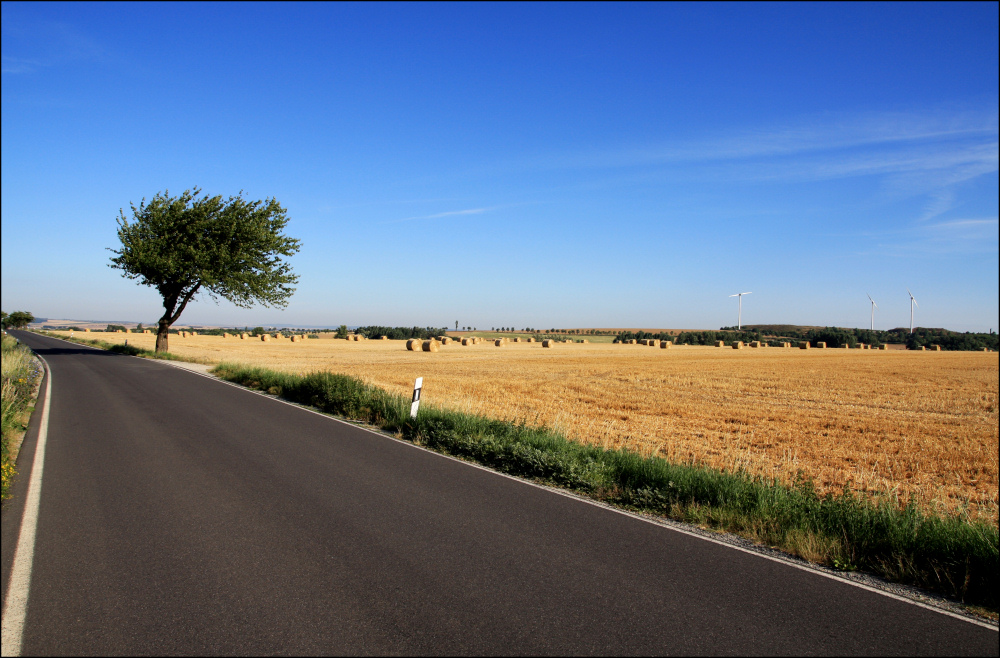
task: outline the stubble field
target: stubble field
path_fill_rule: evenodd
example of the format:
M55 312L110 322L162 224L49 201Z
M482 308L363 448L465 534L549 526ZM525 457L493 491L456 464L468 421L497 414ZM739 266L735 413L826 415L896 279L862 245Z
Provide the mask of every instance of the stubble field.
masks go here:
M847 484L857 490L894 493L904 500L914 497L926 508L967 509L972 516L998 521L998 358L997 353L713 348L676 345L668 350L640 345L574 344L547 349L536 343L448 345L436 353L407 352L403 341L286 340L266 342L209 336L170 337L170 351L181 358L241 363L296 373L326 370L353 375L391 391L409 396L416 376L424 378L422 403L558 429L573 439L608 447L623 447L681 462L694 462L791 481L800 472L813 479L820 491L841 491ZM152 349L156 336L139 334L77 334Z

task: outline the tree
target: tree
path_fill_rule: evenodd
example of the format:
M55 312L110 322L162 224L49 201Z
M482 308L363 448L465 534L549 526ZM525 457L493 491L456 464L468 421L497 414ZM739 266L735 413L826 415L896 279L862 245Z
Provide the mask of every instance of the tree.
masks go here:
M30 323L34 321L34 317L30 312L20 311L14 311L4 319L6 326L16 329L23 329Z
M285 307L298 279L282 256L289 257L298 251L300 242L281 233L289 221L285 209L273 198L249 202L240 195L225 200L220 196L198 196L201 190L196 188L175 197L159 193L148 203L143 199L138 208L132 204L133 221L129 222L122 211L117 220L121 249L112 249L111 268L121 270L125 277L155 288L162 297L164 313L158 322L156 352L168 351L168 330L199 292L207 293L215 302L221 297L241 308L249 308L256 304L274 307Z

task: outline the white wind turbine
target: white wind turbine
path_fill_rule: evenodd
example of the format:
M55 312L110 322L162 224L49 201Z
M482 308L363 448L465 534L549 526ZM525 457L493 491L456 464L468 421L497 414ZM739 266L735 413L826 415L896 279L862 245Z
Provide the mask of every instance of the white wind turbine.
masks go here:
M913 332L913 312L914 306L918 306L915 299L912 294L907 288L908 293L911 301L910 316L910 334L914 333Z
M742 300L742 296L746 294L753 294L750 292L743 292L728 296L733 298L734 296L739 298L739 304L738 325L738 330L741 330L741 318Z
M874 331L874 312L877 307L877 305L872 298L868 295L870 301L872 306L871 313L871 330Z

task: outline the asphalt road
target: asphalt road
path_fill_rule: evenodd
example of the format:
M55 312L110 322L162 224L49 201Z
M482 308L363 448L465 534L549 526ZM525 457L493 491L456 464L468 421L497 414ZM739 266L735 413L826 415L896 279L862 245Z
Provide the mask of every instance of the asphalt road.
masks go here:
M21 332L17 335L50 365L51 403L34 559L22 646L22 654L723 654L998 655L998 631L783 564L665 528L502 476L162 363L107 353ZM19 461L20 475L2 517L3 585L5 596L38 433L36 413Z

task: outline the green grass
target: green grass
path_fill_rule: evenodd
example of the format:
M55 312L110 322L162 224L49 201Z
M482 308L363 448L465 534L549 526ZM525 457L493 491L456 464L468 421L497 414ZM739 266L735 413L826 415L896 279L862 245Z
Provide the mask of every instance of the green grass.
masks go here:
M874 497L849 491L836 495L818 496L810 481L802 478L792 487L740 473L725 472L689 464L677 464L623 450L609 450L577 443L550 429L517 424L422 405L417 419L409 419L410 400L342 374L316 373L301 376L223 362L212 371L221 378L350 419L370 423L401 438L508 473L567 488L611 504L731 532L836 568L867 570L894 581L920 586L970 604L996 611L998 582L998 527L961 516L941 516L920 511L914 502L904 506L890 495Z
M16 449L15 445L26 429L33 399L32 394L36 381L41 373L29 349L11 336L3 335L0 353L0 412L0 430L2 430L2 442L0 442L0 499L6 499L15 473Z

